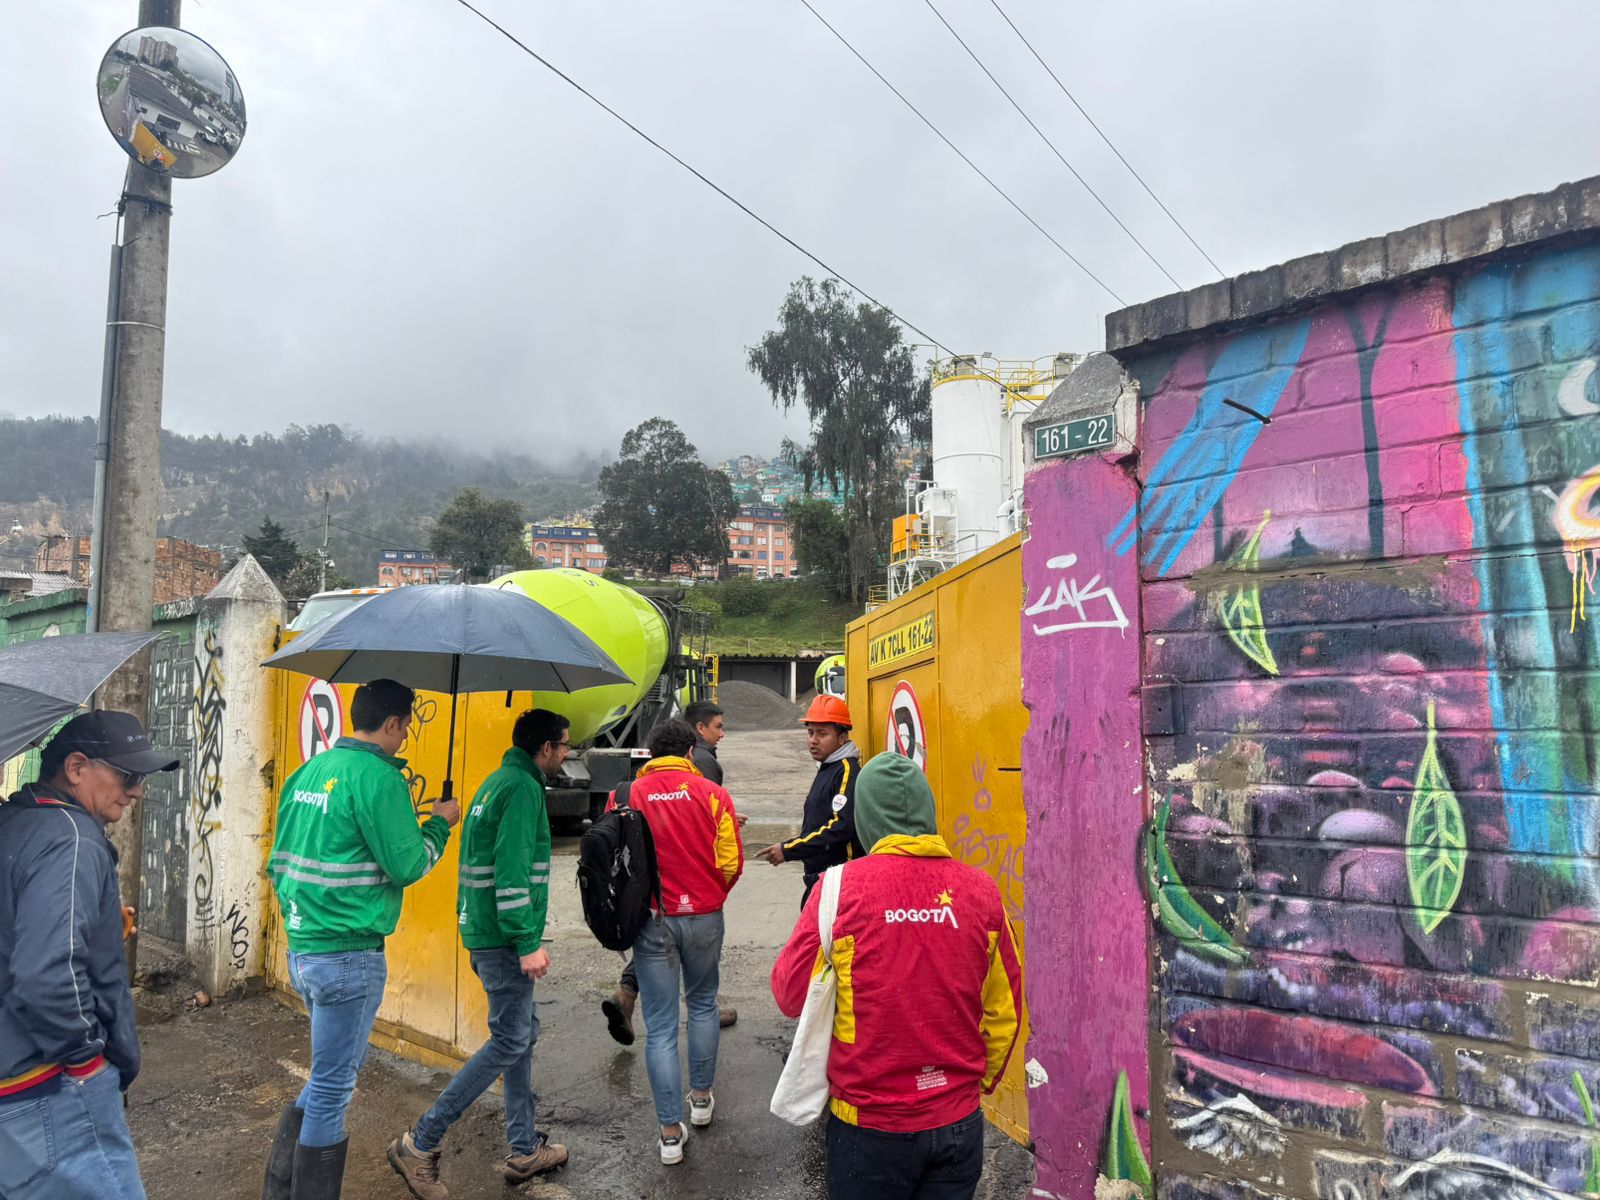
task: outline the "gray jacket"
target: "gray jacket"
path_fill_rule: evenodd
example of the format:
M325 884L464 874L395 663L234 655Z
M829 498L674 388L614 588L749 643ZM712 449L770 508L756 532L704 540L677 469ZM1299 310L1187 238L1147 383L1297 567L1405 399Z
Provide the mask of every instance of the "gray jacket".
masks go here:
M119 1071L124 1089L138 1073L140 1058L125 960L116 854L99 822L65 795L41 784L29 784L0 807L0 1078L10 1078L44 1065L80 1065L102 1055Z
M691 752L691 759L701 774L720 786L723 782L723 772L714 747L704 741L697 738L696 743Z

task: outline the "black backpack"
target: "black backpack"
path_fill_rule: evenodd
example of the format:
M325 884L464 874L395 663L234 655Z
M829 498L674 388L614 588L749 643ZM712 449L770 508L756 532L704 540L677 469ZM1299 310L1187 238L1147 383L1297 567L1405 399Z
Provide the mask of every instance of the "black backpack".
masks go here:
M615 794L617 807L595 819L580 840L577 874L585 922L602 946L617 951L630 950L649 917L652 899L662 911L658 868L652 832L643 815L627 805L628 784L624 783Z

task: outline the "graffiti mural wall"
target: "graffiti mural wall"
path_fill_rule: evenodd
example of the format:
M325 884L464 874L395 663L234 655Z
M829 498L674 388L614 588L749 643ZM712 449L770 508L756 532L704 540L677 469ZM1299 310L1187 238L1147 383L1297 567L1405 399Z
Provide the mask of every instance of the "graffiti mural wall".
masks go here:
M1028 814L1026 987L1029 1004L1044 1016L1032 1024L1027 1061L1031 1129L1036 1149L1036 1197L1139 1196L1150 1186L1150 1118L1148 922L1136 852L1149 808L1141 768L1139 684L1138 569L1131 556L1119 556L1105 540L1139 495L1130 442L1107 453L1036 463L1027 474L1025 492L1029 534L1023 548L1024 593L1021 620L1023 696L1030 718L1022 745L1023 789ZM1115 413L1118 430L1132 428L1135 400L1114 360L1100 355L1084 362L1035 420L1042 423Z
M1594 611L1600 531L1600 249L1578 245L1362 295L1262 327L1124 361L1142 387L1141 494L1105 535L1104 552L1140 570L1150 807L1138 853L1155 923L1158 990L1151 1130L1162 1193L1176 1197L1539 1197L1600 1191L1600 1141L1593 1100L1600 1087L1600 833L1600 614Z

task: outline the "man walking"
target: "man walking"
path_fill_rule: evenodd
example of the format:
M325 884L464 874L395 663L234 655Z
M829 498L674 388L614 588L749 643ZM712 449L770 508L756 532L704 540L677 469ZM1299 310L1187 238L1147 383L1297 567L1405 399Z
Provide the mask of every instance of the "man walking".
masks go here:
M353 734L302 765L288 780L281 794L269 868L282 912L290 977L307 1007L311 1026L311 1063L308 1083L282 1115L267 1163L263 1200L337 1200L341 1191L348 1145L344 1122L387 977L384 942L397 926L404 889L421 880L438 862L461 811L456 800L434 802L432 815L418 825L398 752L410 735L415 692L394 680L380 679L357 688L349 710Z
M821 874L828 868L864 854L863 844L856 834L853 804L857 777L861 768L861 754L851 739L852 717L843 699L820 693L812 702L802 722L806 730L809 754L820 765L804 804L801 834L795 839L767 847L760 855L773 866L789 860L803 864L805 889L801 901L803 908Z
M826 1135L826 1177L830 1200L911 1200L915 1197L971 1200L983 1167L983 1122L979 1096L994 1090L1015 1045L1023 985L1015 944L997 885L984 871L955 861L936 830L934 796L922 771L903 755L886 753L875 757L861 773L855 800L855 824L870 853L843 866L831 946L821 948L817 917L821 894L812 895L773 969L770 987L781 1011L798 1017L812 976L831 960L839 982L828 1066L830 1098Z
M508 1184L519 1184L567 1163L567 1150L537 1131L530 1056L540 1030L534 1003L534 982L547 974L551 960L542 945L548 904L551 840L545 790L548 778L559 770L569 751L568 718L536 708L520 715L500 767L480 786L461 826L458 907L461 938L487 996L489 1039L461 1068L422 1119L388 1146L388 1161L419 1200L446 1200L449 1192L439 1180L440 1144L447 1130L498 1077L503 1077L505 1121L510 1153L499 1168Z
M697 772L689 758L695 742L694 730L683 720L668 720L651 732L648 745L652 758L631 784L626 802L647 820L656 850L662 909L653 913L633 945L647 1035L647 1066L660 1132L658 1150L663 1164L681 1163L688 1131L684 1118L678 1046L680 980L687 1013L690 1124L709 1127L714 1111L713 1088L720 1032L716 999L724 928L722 906L743 868L743 851L731 796Z
M725 735L724 709L715 703L703 700L691 703L684 711L685 719L695 730L695 743L691 756L694 765L705 778L718 785L723 784L723 771L717 756L717 747ZM632 1022L638 994L638 981L632 960L624 968L615 992L601 1003L611 1037L622 1045L632 1045L635 1039ZM737 1008L723 1005L719 996L719 1023L722 1028L732 1027L738 1020ZM741 813L736 820L741 828L746 821Z
M97 711L72 718L42 750L39 777L0 807L0 1194L12 1200L144 1200L144 1191L124 1114L123 1094L138 1074L140 1058L124 950L124 923L117 882L117 856L104 831L141 797L146 775L176 769L179 759L154 749L139 720L125 712Z

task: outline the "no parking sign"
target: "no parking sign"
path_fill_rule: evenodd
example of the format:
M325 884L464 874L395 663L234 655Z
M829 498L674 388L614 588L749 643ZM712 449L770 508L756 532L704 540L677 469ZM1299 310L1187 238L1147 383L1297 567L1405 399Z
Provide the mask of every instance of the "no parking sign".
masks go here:
M325 681L313 679L308 685L302 700L299 715L299 745L303 761L308 761L317 754L331 747L343 734L340 698L335 687Z
M909 682L901 681L897 685L891 697L886 734L886 749L912 759L920 769L926 771L927 749L924 723L915 692Z

